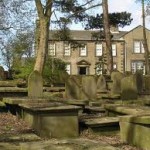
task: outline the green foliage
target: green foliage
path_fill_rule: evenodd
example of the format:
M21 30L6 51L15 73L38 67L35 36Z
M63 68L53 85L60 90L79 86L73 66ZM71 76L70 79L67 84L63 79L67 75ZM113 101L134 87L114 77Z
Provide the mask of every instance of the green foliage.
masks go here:
M45 82L51 84L49 83L62 82L63 78L62 80L61 75L66 73L66 63L61 60L56 58L48 57L46 61L46 63L44 67L43 76L43 77L45 81Z
M48 57L45 64L43 74L43 78L45 82L49 84L52 83L59 82L63 82L63 75L66 74L66 63L59 59L55 58ZM28 77L33 70L35 61L35 58L26 58L22 64L21 66L21 62L17 65L13 67L13 78L16 79L22 79L27 80L28 78Z
M18 79L22 79L27 80L28 78L28 77L33 70L34 66L35 60L34 58L25 58L24 62L25 60L24 64L21 64L21 61L17 66L17 63L14 67L13 65L13 78Z
M123 12L118 13L118 12L116 13L110 13L109 16L109 21L110 25L114 26L123 27L127 25L130 25L133 19L131 17L131 13ZM88 24L87 22L85 29L103 29L103 14L98 14L95 16L89 16L88 20Z
M104 65L107 65L106 61L107 63L106 59L106 55L105 54L102 56L100 56L98 61L95 65L97 66L95 68L97 72L97 74L102 74L100 73L105 74L106 74L106 69L104 69Z

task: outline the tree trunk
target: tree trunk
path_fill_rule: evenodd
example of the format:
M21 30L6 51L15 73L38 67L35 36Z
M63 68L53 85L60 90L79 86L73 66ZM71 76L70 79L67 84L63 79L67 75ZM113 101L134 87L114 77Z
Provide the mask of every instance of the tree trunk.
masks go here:
M34 68L34 70L36 70L40 73L42 74L45 62L46 55L48 52L47 53L48 49L48 44L49 28L49 21L47 21L47 18L42 18L44 19L40 19L40 29L39 27L40 32L39 39L40 37L39 42L37 49L37 53L36 60Z
M143 40L144 38L143 42L143 46L145 51L144 55L145 59L145 74L150 74L149 58L149 51L148 47L146 34L145 21L145 10L144 6L145 8L144 4L144 0L142 0L142 13L143 27Z
M45 62L46 55L48 52L48 44L49 32L50 20L52 13L52 8L53 0L47 0L46 3L45 8L43 5L41 1L43 0L35 0L35 2L38 14L40 26L39 27L40 32L39 33L39 43L37 45L38 47L37 48L36 63L35 61L34 71L38 71L41 75L42 74Z
M111 73L113 69L113 60L112 53L111 38L110 27L109 23L108 12L108 1L106 0L102 0L103 15L104 21L103 19L104 23L104 28L106 43L106 50L107 64L107 68L108 74L112 74Z

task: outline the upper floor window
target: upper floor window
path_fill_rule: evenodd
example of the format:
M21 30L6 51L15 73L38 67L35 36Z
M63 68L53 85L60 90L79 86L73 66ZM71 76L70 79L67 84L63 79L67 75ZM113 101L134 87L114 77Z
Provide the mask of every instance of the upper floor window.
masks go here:
M112 56L117 56L117 48L116 44L112 44Z
M144 53L144 49L142 41L134 41L134 48L133 52L136 53Z
M67 64L66 67L66 71L70 76L71 72L71 64Z
M71 52L70 44L66 43L64 45L64 56L70 56Z
M48 48L48 52L50 56L55 56L56 54L55 43L50 43Z
M86 45L82 45L84 46L80 47L80 56L87 56L87 46Z
M97 43L96 46L96 56L102 56L102 44Z

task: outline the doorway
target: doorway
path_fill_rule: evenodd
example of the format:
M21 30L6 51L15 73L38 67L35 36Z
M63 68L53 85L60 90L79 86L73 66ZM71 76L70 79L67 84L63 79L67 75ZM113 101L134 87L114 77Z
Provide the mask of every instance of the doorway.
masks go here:
M79 75L86 75L87 73L87 67L79 67Z

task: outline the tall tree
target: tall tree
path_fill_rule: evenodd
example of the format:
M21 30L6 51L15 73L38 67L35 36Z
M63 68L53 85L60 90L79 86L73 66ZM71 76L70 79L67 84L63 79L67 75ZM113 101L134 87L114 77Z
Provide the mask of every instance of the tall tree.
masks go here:
M44 66L45 60L46 55L48 47L48 41L49 31L50 21L52 13L52 10L53 0L47 0L45 4L45 5L44 7L41 1L42 0L35 0L35 2L36 6L39 19L39 25L40 23L39 28L40 32L39 37L39 44L37 50L36 62L35 63L34 70L36 70L40 73L42 74Z
M112 71L113 69L113 59L112 54L111 39L110 26L109 22L108 11L108 1L106 0L102 0L103 16L104 14L103 20L104 18L103 22L104 20L104 29L105 35L106 45L106 49L107 65L107 69L109 75Z
M145 51L144 55L145 59L145 72L146 74L150 74L150 68L149 55L149 51L147 41L146 31L145 16L145 4L144 0L141 0L142 8L142 16L143 30L143 40L144 38L143 42L143 46Z

